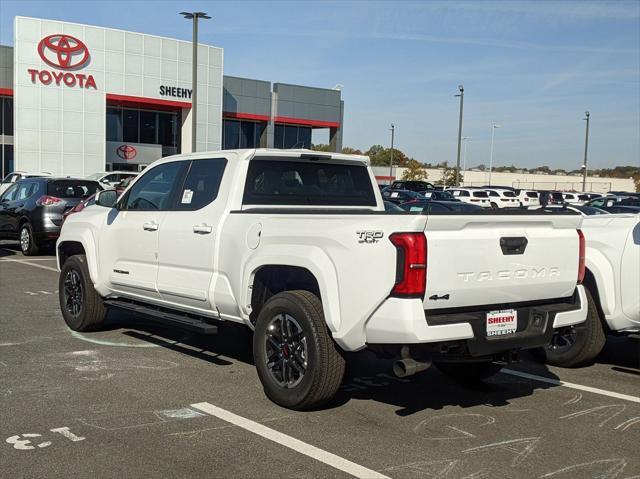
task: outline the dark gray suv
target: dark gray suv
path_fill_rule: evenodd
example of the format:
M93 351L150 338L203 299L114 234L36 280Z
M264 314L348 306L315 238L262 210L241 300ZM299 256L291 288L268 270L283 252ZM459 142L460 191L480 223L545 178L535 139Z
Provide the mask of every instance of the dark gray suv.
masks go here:
M37 254L41 248L55 242L59 235L64 213L102 188L97 181L69 178L39 177L20 179L0 195L0 238L7 239L18 239L23 254L28 256Z

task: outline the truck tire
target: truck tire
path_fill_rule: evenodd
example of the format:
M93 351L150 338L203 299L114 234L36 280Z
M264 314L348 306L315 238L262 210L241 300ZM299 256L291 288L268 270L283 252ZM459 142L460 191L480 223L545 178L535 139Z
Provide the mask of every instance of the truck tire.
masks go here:
M484 361L480 362L433 362L441 372L459 382L465 384L470 384L478 382L491 377L496 374L502 369L502 365L493 363L489 361Z
M264 305L258 316L253 337L253 347L254 359L258 375L267 396L278 405L295 410L306 410L319 407L333 398L343 379L345 368L345 361L332 339L326 324L321 301L313 293L302 290L293 290L279 293L271 297Z
M586 321L572 328L570 334L555 336L550 344L545 349L537 350L535 355L550 365L570 368L583 366L593 361L603 349L606 341L606 337L596 304L589 290L585 287L588 309Z
M89 273L85 255L74 255L67 259L61 269L59 280L59 299L61 312L66 323L72 330L81 332L95 330L99 328L105 320L108 310L101 297L95 290Z
M32 256L37 255L40 249L38 244L37 244L33 233L33 229L29 222L24 222L20 227L19 235L20 245L21 250L24 256Z

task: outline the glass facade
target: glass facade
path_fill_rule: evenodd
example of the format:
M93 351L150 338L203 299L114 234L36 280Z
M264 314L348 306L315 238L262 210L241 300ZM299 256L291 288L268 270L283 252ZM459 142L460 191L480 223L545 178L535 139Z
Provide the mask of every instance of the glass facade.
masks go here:
M288 149L291 148L311 148L312 128L310 127L290 125L276 124L274 130L274 148Z
M13 117L13 97L0 97L0 136L13 137L14 132ZM3 142L0 138L0 179L4 178L5 176L14 171L14 148L12 139L6 139ZM8 140L11 143L4 143Z
M176 112L166 112L115 107L108 107L106 121L106 141L113 141L162 145L162 152L163 156L180 153L180 114Z
M249 121L225 119L223 121L223 138L222 149L256 148L260 148L260 141L266 127L266 123Z
M13 98L9 97L0 97L0 135L13 136Z

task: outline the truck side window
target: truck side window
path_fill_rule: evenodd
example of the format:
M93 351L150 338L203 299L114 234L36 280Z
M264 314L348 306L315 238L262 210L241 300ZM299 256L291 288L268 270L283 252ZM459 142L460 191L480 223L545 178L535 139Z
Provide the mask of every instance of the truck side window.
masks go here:
M169 209L171 203L171 199L180 179L182 170L184 166L188 162L171 162L160 165L145 172L142 176L129 191L122 201L121 206L122 210L156 211Z
M224 158L213 159L195 160L191 161L190 167L183 185L177 196L176 209L192 211L197 210L209 204L216 199L227 162Z

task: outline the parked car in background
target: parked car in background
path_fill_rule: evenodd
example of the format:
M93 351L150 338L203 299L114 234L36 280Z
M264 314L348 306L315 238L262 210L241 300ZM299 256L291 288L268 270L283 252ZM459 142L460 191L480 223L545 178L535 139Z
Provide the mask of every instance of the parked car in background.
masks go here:
M416 212L437 213L472 213L480 211L485 211L485 209L480 206L455 200L457 201L412 200L399 206L402 210L414 213Z
M538 209L542 209L550 211L559 210L568 210L577 212L584 216L603 215L611 214L605 210L591 206L585 205L575 205L566 204L562 205L549 205L545 207L537 206L539 207L528 208L532 210Z
M540 192L533 190L519 189L515 189L514 192L516 195L521 207L527 208L533 206L540 206L539 193Z
M591 198L587 193L571 192L563 192L563 198L565 203L576 205L582 205L588 202Z
M405 212L405 210L396 204L389 201L383 201L385 210L387 212Z
M118 183L115 187L118 196L124 192L124 191L136 177L137 176L131 176L129 177L124 179Z
M484 190L471 188L452 188L445 190L450 193L451 193L454 198L458 200L466 203L475 204L482 207L487 208L491 208L491 206L488 193Z
M640 200L640 193L636 192L615 191L612 191L608 192L608 195L619 196L624 196L634 198Z
M110 172L98 172L93 174L86 177L86 179L90 180L97 181L102 184L104 188L115 187L124 180L130 178L135 177L140 173L132 171L112 171Z
M492 188L490 189L484 189L489 196L490 205L493 209L512 208L520 207L520 202L515 192L509 189L502 189Z
M422 194L426 197L431 200L442 201L452 201L459 202L449 191L442 191L434 190L432 191L427 191Z
M640 332L640 215L595 215L584 218L581 228L586 241L585 279L583 283L587 292L588 308L587 321L579 327L568 327L557 331L548 347L538 352L549 364L567 367L575 367L588 364L598 355L604 346L607 334L627 334Z
M13 184L22 179L27 178L47 176L50 176L50 173L46 172L34 173L28 173L20 171L15 171L5 176L5 177L0 184L0 195L5 191Z
M414 191L408 190L401 190L387 189L382 192L382 196L384 200L397 204L416 199L425 199L427 198L423 195Z
M0 196L0 237L10 239L19 239L21 251L25 256L36 255L41 248L53 243L58 238L63 221L64 213L95 193L102 188L98 182L81 179L48 177L31 177L17 181Z
M433 184L428 182L415 180L396 180L391 184L390 188L394 190L407 190L414 191L420 193L427 191L432 191L436 189Z
M565 200L564 201L564 196L562 192L550 191L539 191L539 201L540 205L545 206L555 204L564 204Z
M611 213L640 213L640 201L623 196L604 196L606 197L597 198L586 203L587 206L591 206L602 209Z

